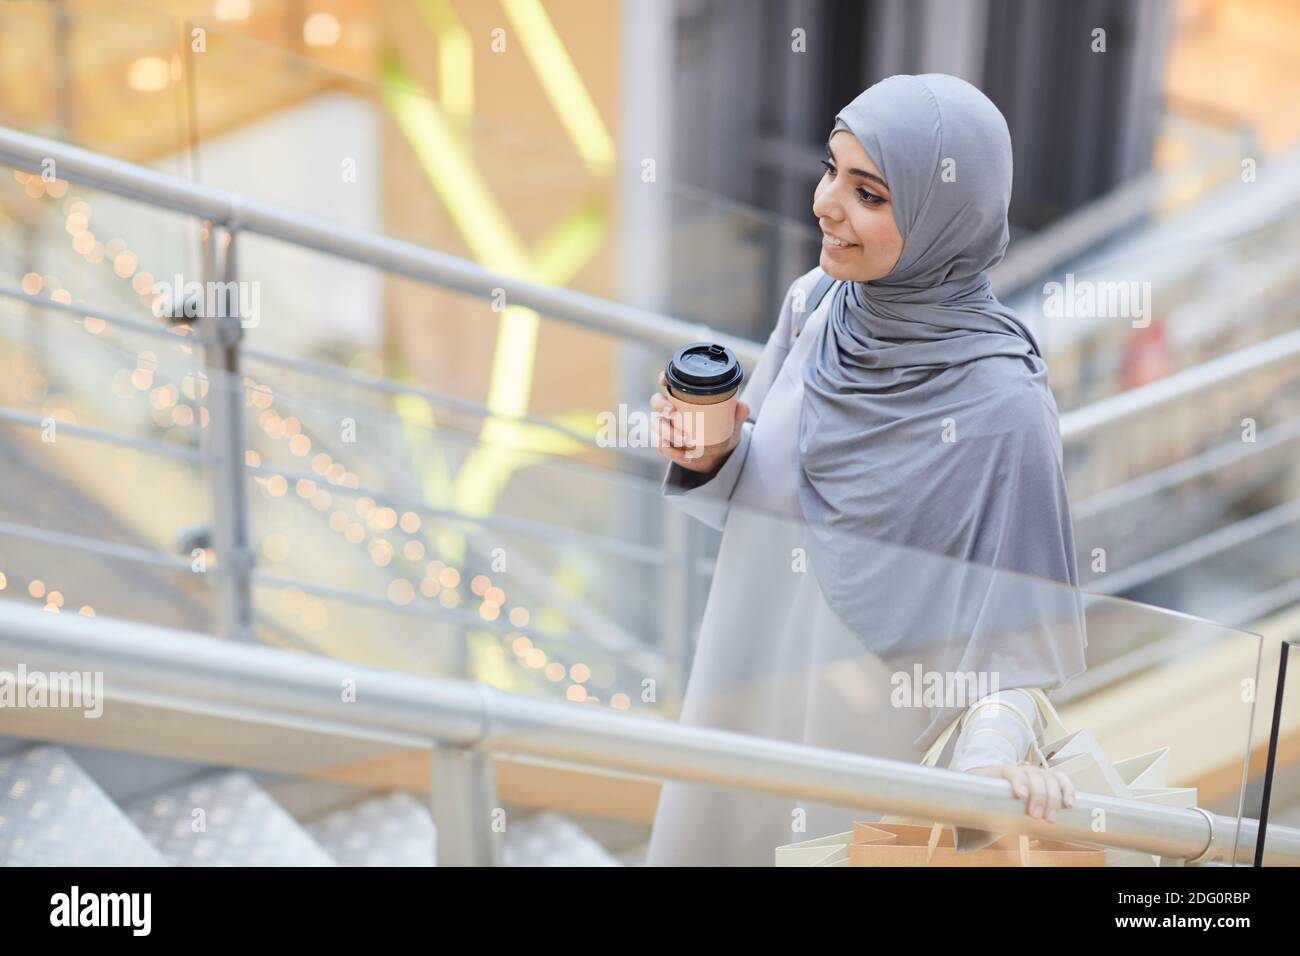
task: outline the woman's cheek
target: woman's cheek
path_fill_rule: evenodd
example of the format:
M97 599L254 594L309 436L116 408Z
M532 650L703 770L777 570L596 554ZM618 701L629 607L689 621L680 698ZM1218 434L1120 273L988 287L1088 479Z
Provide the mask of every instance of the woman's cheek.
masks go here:
M894 224L876 220L861 224L858 234L861 238L863 262L873 274L871 278L876 279L881 278L890 272L901 255L901 241Z

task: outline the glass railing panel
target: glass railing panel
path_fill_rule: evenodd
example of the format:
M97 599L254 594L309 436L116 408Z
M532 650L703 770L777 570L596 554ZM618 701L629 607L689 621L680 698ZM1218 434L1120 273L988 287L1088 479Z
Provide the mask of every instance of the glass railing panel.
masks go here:
M681 650L667 616L689 614L691 594L664 601L669 575L661 545L666 513L658 481L597 463L610 453L579 433L567 433L564 442L589 444L569 456L546 449L544 426L492 417L477 433L442 424L443 405L420 394L379 391L357 376L347 383L255 357L246 367L244 380L251 530L258 561L259 604L305 641L323 646L356 632L384 636L354 644L355 659L396 667L401 659L420 672L436 666L547 694L566 692L563 674L590 669L597 687L609 688L630 667L632 686L649 671L670 686L678 682ZM527 661L518 672L502 678L502 650ZM360 630L340 622L359 618L373 621ZM379 650L392 641L405 648L404 655ZM454 649L436 660L433 648L446 644ZM545 639L549 650L528 652Z
M212 558L204 535L211 522L211 476L201 462L202 350L189 327L171 326L154 312L155 281L173 283L176 275L197 277L195 247L188 240L192 230L182 217L31 170L4 168L0 181L0 358L6 369L0 413L13 469L2 497L10 597L49 602L33 592L57 593L65 613L88 607L95 613L207 631L217 628L209 580L194 571L195 555Z
M1079 734L1053 758L1084 789L1179 807L1198 806L1237 821L1247 775L1247 754L1257 754L1268 738L1255 716L1260 637L1181 614L853 535L810 528L801 519L732 505L699 629L689 683L678 717L681 721L843 751L917 762L946 726L980 696L1017 687L1048 689L1066 731ZM668 784L660 803L660 832L651 846L651 862L696 861L721 853L726 862L770 865L774 846L840 833L856 822L877 819L868 812L694 784ZM1155 865L1151 856L1111 852L1106 865ZM939 766L949 766L953 744L941 752ZM1092 757L1064 760L1085 749Z
M0 288L105 310L153 326L161 326L155 307L156 290L202 279L200 233L194 223L174 213L56 177L44 178L40 168L20 169L0 165Z
M57 300L26 302L5 295L0 298L0 356L7 373L0 377L0 421L6 460L4 488L0 495L0 553L4 553L5 598L36 602L52 611L105 615L203 631L213 631L212 598L205 572L214 557L202 534L211 516L211 483L201 458L199 423L208 414L201 401L202 382L188 338L166 332L156 336L58 308Z

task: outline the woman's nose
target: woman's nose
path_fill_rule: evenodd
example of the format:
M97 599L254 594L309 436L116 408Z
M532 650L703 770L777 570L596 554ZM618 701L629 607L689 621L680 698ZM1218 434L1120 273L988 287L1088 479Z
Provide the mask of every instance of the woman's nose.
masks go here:
M825 219L837 222L841 220L839 204L832 198L833 188L827 187L816 192L812 206L812 213L819 219Z

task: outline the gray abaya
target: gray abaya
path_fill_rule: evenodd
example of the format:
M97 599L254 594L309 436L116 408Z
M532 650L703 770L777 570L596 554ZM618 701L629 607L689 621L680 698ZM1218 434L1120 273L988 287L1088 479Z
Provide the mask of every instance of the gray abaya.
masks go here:
M808 316L797 339L790 334L796 291L806 296L821 273L815 268L791 285L777 323L743 395L751 410L735 451L708 481L673 464L665 477L663 492L680 508L723 534L680 722L915 763L955 712L949 707L897 706L897 675L919 664L927 671L977 671L988 662L987 646L1025 648L1030 663L1046 655L1050 662L1041 680L1008 679L1000 686L1054 686L1084 668L1069 639L1080 626L1075 592L1029 578L996 572L927 553L878 543L891 603L916 639L887 658L874 654L827 604L815 573L791 570L798 555L808 555L810 539L798 505L798 427L803 395L801 361L817 341L830 298ZM671 781L664 784L647 857L647 865L770 866L775 846L848 830L853 820L878 820L880 814L737 790ZM954 746L950 741L939 763L945 766ZM972 636L983 629L985 646ZM1050 660L1063 645L1064 659Z
M891 212L903 241L901 256L887 276L838 284L791 336L820 269L795 280L744 396L752 409L737 446L722 467L708 479L670 465L663 491L683 509L724 533L680 720L815 746L913 761L987 690L1058 687L1084 669L1083 609L1075 590L1075 559L1055 407L1039 347L1023 324L992 295L986 272L1006 250L1012 148L1004 119L982 93L954 76L891 76L862 93L836 116L835 129L851 131L889 182ZM860 812L671 782L664 789L650 847L649 863L770 864L774 846L843 830ZM948 691L927 699L899 692L913 673L947 682Z

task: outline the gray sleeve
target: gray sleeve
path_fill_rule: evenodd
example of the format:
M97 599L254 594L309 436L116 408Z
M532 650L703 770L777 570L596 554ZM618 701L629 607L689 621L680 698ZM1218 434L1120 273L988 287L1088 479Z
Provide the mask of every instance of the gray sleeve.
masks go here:
M753 426L767 393L775 381L789 351L793 316L797 309L802 311L806 295L819 276L821 270L814 268L792 282L788 288L775 326L755 367L752 371L739 397L750 406L749 419L743 423L738 444L719 470L707 478L671 462L662 484L661 492L683 511L716 530L722 530L728 513L730 500L748 453ZM803 290L805 297L795 298L798 290Z
M680 509L712 528L722 531L729 510L730 500L748 453L753 426L768 392L774 383L789 351L794 314L803 314L807 295L823 273L815 267L791 283L787 290L776 324L740 396L750 407L749 418L743 425L737 445L719 471L707 478L673 463L669 465L661 490Z
M1018 689L993 694L983 700L995 698L1015 707L1033 728L1033 736L1025 723L998 709L981 710L978 716L966 723L958 740L949 769L961 771L996 763L1016 763L1028 753L1031 743L1041 731L1042 725L1036 703L1029 695ZM1003 834L964 827L954 827L954 846L958 852L969 852L987 847Z
M776 379L791 347L793 322L797 314L800 319L800 327L804 324L803 316L806 309L807 297L821 275L821 270L816 267L793 281L788 288L774 328L755 367L751 372L740 397L750 406L750 418L756 420L766 396Z
M680 509L712 528L722 531L729 509L731 496L748 453L753 425L749 420L742 424L741 434L737 444L721 467L709 478L681 467L675 463L670 463L662 485L662 493Z

